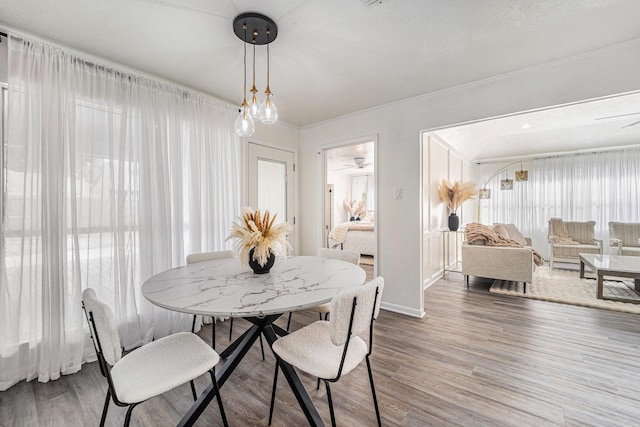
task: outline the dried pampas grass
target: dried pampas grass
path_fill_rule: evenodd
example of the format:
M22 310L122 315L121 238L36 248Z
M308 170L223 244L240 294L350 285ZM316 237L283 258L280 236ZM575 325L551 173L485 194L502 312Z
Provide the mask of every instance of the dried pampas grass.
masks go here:
M474 197L478 192L475 188L476 184L473 182L467 182L457 181L452 183L445 179L440 182L438 189L438 193L441 200L446 203L447 206L450 211L455 212L462 203Z
M292 250L291 246L287 239L287 233L292 229L287 222L275 224L276 214L272 216L267 209L262 216L260 210L254 210L250 208L245 208L238 222L233 222L231 232L226 240L235 239L234 248L243 266L248 263L250 250L254 248L253 259L263 266L266 264L271 252L275 255L286 255Z

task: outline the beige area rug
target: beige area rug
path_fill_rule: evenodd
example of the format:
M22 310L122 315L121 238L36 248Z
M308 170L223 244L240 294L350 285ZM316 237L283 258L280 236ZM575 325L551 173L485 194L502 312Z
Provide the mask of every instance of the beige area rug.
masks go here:
M523 284L509 281L495 280L490 289L492 293L502 294L582 306L586 306L633 313L640 313L640 304L597 299L596 295L597 279L580 279L578 271L552 270L547 267L540 267L535 271L532 285L527 283L527 293L523 294ZM603 292L605 296L632 299L640 301L640 295L633 290L633 282L629 280L625 281L605 280Z

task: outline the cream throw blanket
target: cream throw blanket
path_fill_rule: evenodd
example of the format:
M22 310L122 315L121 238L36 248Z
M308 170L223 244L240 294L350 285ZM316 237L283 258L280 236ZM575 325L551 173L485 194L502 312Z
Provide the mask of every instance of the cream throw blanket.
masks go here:
M553 243L559 244L576 245L580 244L580 242L574 241L569 237L567 228L562 219L558 218L551 218L550 221L549 240Z
M514 240L503 236L497 233L491 228L485 225L477 223L470 223L465 228L465 235L467 242L472 243L482 241L488 246L516 247L521 248L525 247L521 245ZM539 266L543 265L544 261L540 253L531 247L526 247L532 251L534 259L534 263Z

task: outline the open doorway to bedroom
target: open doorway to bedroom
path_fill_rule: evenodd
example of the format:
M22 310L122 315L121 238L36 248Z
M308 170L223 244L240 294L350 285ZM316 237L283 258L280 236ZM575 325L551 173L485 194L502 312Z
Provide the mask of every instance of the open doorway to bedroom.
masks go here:
M325 168L323 246L340 250L353 250L361 254L360 265L367 273L367 281L374 277L376 258L376 218L375 214L376 198L375 153L375 141L370 140L324 149Z

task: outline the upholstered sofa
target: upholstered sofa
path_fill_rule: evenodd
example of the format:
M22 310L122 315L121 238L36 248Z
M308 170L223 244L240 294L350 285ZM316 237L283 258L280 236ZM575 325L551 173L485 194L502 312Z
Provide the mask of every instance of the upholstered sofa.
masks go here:
M640 256L640 223L609 222L610 253L614 255L636 256Z
M508 230L512 232L508 237L525 247L490 246L480 243L472 244L465 240L462 246L462 274L466 276L467 287L469 283L469 276L473 276L519 282L523 282L526 293L526 283L532 283L534 272L536 268L530 238L522 236L513 224L504 224ZM495 231L498 225L494 225Z
M595 221L587 221L583 222L571 221L564 221L557 218L553 218L549 220L548 236L549 246L549 262L550 268L554 268L555 262L575 263L579 263L579 253L602 254L603 250L602 240L595 238ZM564 231L560 232L559 228Z

